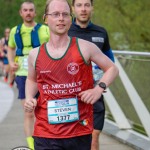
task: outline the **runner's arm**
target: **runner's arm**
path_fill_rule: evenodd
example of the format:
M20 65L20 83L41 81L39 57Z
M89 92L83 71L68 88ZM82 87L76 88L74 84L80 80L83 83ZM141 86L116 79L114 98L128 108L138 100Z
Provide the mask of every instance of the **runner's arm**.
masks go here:
M103 52L106 56L110 58L114 63L115 61L114 56L112 50L113 49L109 49L109 50Z
M17 71L18 67L19 67L17 63L16 64L15 59L16 53L15 48L12 48L8 46L8 59L10 66L12 70L13 71Z
M87 62L92 61L96 64L104 71L104 75L103 76L99 81L98 83L103 82L107 85L105 86L108 87L114 80L117 76L119 71L115 64L104 54L100 51L100 50L95 44L87 42L88 41L83 41L83 43L81 39L81 43L79 40L79 45L82 45L82 47L80 46L81 51L84 57ZM80 97L81 95L81 100L85 102L86 103L94 104L99 98L103 92L104 90L97 85L92 89L91 89L84 91L79 94Z
M26 98L24 108L25 106L25 111L30 112L32 112L36 106L37 104L37 102L35 98L34 98L38 91L38 89L36 79L36 73L34 65L35 60L36 56L36 54L31 52L30 53L28 59L28 74L26 82L25 92L26 94Z

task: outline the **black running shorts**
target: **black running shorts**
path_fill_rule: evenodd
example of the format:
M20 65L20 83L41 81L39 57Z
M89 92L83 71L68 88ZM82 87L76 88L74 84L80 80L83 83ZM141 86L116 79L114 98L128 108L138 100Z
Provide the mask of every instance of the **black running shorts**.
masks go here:
M33 137L34 139L34 146L35 150L65 150L63 149L68 150L91 150L91 145L92 135L90 134L88 135L81 136L69 138L58 139L54 138L45 138L37 137Z
M105 107L103 98L103 94L100 99L93 105L94 117L94 129L102 131L104 125L105 113Z

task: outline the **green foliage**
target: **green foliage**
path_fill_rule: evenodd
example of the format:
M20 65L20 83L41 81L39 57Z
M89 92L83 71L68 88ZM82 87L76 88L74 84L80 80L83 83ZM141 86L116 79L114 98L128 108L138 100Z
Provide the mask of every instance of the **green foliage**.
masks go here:
M110 42L113 49L122 49L131 50L129 49L140 51L150 51L150 31L149 27L150 19L150 1L148 0L114 0L116 1L108 0L94 0L94 12L92 20L97 24L104 26L108 31L110 39ZM1 16L2 16L0 20L0 36L4 35L3 34L4 28L8 26L11 27L21 22L21 19L18 12L20 7L21 2L23 2L23 0L0 0L1 6L0 4ZM43 19L42 18L44 13L45 5L46 1L34 0L37 10L37 14L36 21L39 22L43 23Z
M103 26L108 30L110 37L110 41L113 48L114 49L131 49L141 51L150 51L150 30L148 26L149 26L150 18L150 9L149 11L150 5L150 1L148 0L142 0L144 1L138 0L129 0L131 1L123 0L114 0L116 1L108 0L102 0L99 2L99 0L95 1L95 13L94 22ZM97 3L101 3L98 6Z
M20 2L20 0L0 0L0 3L3 5L0 5L1 14L0 25L0 34L2 37L3 32L6 27L11 27L15 25L15 24L20 22L21 20L19 16L18 17L18 13L20 5L18 5Z
M37 14L36 21L42 23L43 23L43 16L44 14L46 1L44 2L43 2L39 0L34 0L34 2L36 6L36 11L37 9L36 14Z

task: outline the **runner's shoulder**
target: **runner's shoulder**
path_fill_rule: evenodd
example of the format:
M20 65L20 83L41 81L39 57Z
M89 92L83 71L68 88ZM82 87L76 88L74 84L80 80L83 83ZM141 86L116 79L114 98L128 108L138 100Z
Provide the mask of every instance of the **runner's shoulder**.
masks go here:
M106 29L104 27L94 24L92 24L91 28L94 30L99 31L97 32L107 33Z

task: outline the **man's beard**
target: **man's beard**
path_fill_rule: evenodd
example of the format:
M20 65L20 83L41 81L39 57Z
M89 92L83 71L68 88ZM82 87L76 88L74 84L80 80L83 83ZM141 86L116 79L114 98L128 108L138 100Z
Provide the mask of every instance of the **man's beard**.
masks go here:
M86 24L90 21L90 17L88 17L88 18L84 20L85 19L78 19L78 21L82 24Z
M27 24L28 23L32 23L33 21L33 19L30 20L26 19Z

